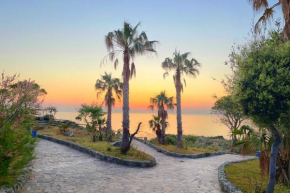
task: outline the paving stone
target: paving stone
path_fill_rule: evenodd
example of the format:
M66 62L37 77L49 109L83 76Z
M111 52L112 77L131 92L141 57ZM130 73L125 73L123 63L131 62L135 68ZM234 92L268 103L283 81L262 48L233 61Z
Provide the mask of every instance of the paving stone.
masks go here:
M69 147L45 140L40 140L35 151L36 158L33 166L32 177L28 182L23 189L23 193L52 192L61 192L59 193L74 192L80 193L111 192L136 192L140 193L155 192L184 192L188 193L193 192L213 192L215 193L222 192L219 186L218 177L218 167L225 162L247 159L249 157L244 157L237 155L231 155L227 154L218 156L197 159L177 158L167 156L135 140L133 142L133 146L142 151L155 157L157 165L151 168L136 168L119 165L99 160L87 154L80 152Z

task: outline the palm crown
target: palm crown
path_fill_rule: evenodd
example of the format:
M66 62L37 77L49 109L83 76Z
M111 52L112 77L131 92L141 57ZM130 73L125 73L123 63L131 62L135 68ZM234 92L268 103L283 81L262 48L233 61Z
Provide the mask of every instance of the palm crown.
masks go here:
M111 61L115 60L114 64L115 68L117 67L118 63L118 54L122 52L129 55L129 56L132 60L133 61L135 56L138 55L143 55L147 53L154 52L156 52L155 47L157 42L159 41L149 41L145 32L143 31L139 34L137 30L140 23L139 23L134 27L132 27L129 23L125 22L124 23L123 29L110 32L105 36L105 41L109 54L104 58L105 60L108 56ZM132 78L133 75L136 75L135 65L132 61L131 67L131 71L130 69L127 70L126 74L127 80L130 76Z
M166 93L167 92L163 91L161 93L157 95L153 98L150 99L150 101L151 105L148 107L152 110L153 110L155 105L158 109L158 115L159 117L163 117L162 114L165 109L164 110L165 105L167 109L174 109L173 98L174 97L168 97L167 98ZM167 115L164 117L167 118Z
M197 73L198 75L199 73L198 67L200 67L200 63L195 59L194 58L190 59L188 59L190 52L187 52L183 54L179 54L181 53L176 51L173 54L173 59L167 58L165 60L162 64L162 68L167 71L164 73L164 77L169 74L169 71L175 70L176 72L174 76L173 77L175 85L176 87L177 85L177 78L181 78L179 77L177 77L180 72L181 76L183 74L185 74L189 76L196 77ZM183 91L183 85L184 84L180 83L181 88ZM185 80L184 78L184 83L186 87L186 84Z
M115 93L115 97L120 100L121 100L122 92L122 84L118 78L112 78L112 75L105 72L105 75L101 75L101 79L98 79L95 85L96 90L100 91L96 93L98 98L102 93L106 92L104 100L106 106L108 106L109 103L113 105L114 107L115 103L115 98L113 97L113 93Z

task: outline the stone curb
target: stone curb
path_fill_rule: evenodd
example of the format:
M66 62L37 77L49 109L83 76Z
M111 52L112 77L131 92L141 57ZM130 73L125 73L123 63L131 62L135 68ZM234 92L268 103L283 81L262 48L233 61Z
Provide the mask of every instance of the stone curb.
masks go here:
M226 177L225 170L224 170L226 165L227 166L228 164L244 162L244 161L248 161L257 159L259 158L248 158L250 159L236 161L228 162L225 163L219 166L218 171L218 178L220 186L223 191L227 193L243 193L243 192L229 181Z
M115 157L106 155L102 153L86 147L84 147L75 143L63 140L49 136L45 135L37 135L39 138L44 139L57 143L68 146L81 152L86 153L101 160L113 163L127 166L132 167L139 167L141 168L152 167L156 165L156 161L154 157L152 160L146 161L142 161L128 160L122 159Z
M149 142L142 139L138 138L135 137L134 139L145 144L154 149L168 156L170 156L180 158L187 158L194 159L208 157L221 155L226 154L230 154L232 153L220 152L208 153L190 154L181 154L168 151L153 144Z
M31 175L32 165L31 167L30 162L27 167L23 168L24 172L25 173L19 176L19 177L13 185L12 187L7 188L0 190L0 193L20 193L23 187L30 177Z

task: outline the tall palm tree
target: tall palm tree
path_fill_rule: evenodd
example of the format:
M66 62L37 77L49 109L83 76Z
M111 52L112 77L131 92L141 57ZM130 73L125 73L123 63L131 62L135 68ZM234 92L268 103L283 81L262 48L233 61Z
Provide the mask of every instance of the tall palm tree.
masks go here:
M145 32L141 32L140 35L137 30L140 24L139 22L134 28L128 22L124 22L123 28L108 33L105 37L105 42L109 53L103 60L103 61L108 58L113 61L115 60L114 65L116 69L118 64L118 60L117 58L119 53L123 53L123 62L124 62L122 75L123 77L123 132L121 148L121 153L126 153L129 149L129 135L130 137L129 128L130 124L129 113L129 79L136 75L136 71L134 61L135 56L140 55L144 55L148 53L156 53L155 46L158 41L149 41ZM130 68L130 60L132 61Z
M156 136L157 136L158 143L161 143L161 127L162 123L161 122L161 118L157 116L154 116L154 114L152 119L148 121L149 125L149 126L152 130L156 132Z
M100 92L97 92L97 96L99 99L100 94L104 93L105 91L105 96L104 100L105 106L109 107L108 108L107 117L107 126L106 131L108 132L112 131L111 117L112 111L112 106L116 105L115 104L115 100L116 98L120 100L122 95L122 84L119 78L112 78L112 75L105 72L105 74L100 76L102 78L97 80L94 88ZM114 94L115 96L115 98L114 98Z
M267 0L247 0L252 3L253 9L257 12L264 11L263 15L261 16L256 25L255 30L256 31L258 31L260 22L265 24L268 20L272 18L274 14L274 8L281 5L284 18L285 24L281 37L284 41L289 41L290 39L290 1L288 0L278 0L276 1L278 2L271 6L269 6L269 1Z
M159 92L161 93L155 96L155 97L150 99L151 106L150 104L149 108L152 110L153 110L155 105L158 109L158 117L161 118L161 124L162 126L160 138L159 142L162 144L166 143L165 142L165 136L166 124L166 120L168 117L167 109L173 109L174 107L173 101L173 97L168 97L167 98L165 91ZM165 108L166 106L166 110Z
M173 59L167 58L165 60L162 64L162 68L167 71L164 73L164 77L170 73L168 72L174 70L174 73L173 78L176 90L177 112L177 147L182 148L183 148L182 133L182 127L181 108L181 91L183 91L183 84L181 81L181 76L184 74L192 77L196 77L196 75L200 73L199 72L198 67L200 67L200 63L195 59L193 57L190 61L188 58L190 54L189 52L183 53L185 54L180 54L180 52L175 51L173 54ZM184 81L184 86L186 86L185 78Z

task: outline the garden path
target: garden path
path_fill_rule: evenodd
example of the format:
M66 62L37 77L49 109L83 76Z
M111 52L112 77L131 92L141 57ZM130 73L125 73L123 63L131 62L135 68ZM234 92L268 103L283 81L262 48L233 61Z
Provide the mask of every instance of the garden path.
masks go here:
M211 157L197 159L175 158L167 156L135 140L132 144L139 149L155 157L157 165L151 168L132 168L102 161L68 147L45 140L40 140L35 150L36 156L32 177L23 189L23 193L45 193L62 192L67 193L71 192L84 193L97 193L106 192L110 193L129 192L143 193L148 192L158 192L187 193L191 192L210 193L221 192L218 180L218 166L227 161L231 161L247 159L247 157L229 154Z

